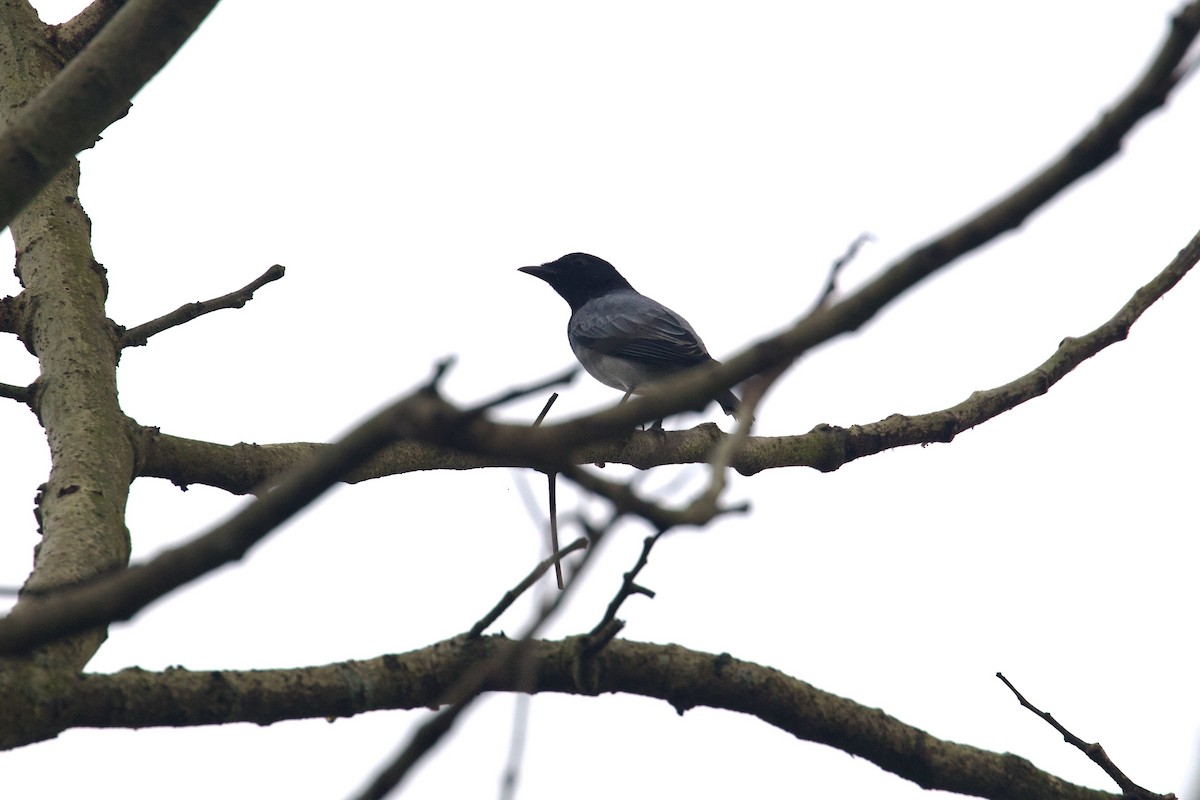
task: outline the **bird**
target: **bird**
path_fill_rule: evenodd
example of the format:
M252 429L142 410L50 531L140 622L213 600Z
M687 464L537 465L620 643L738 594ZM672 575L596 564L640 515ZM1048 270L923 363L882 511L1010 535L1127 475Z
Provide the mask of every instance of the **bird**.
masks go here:
M586 253L571 253L541 265L519 267L520 271L544 280L570 305L571 313L567 328L568 341L578 360L588 373L605 385L624 391L623 403L631 394L644 392L652 383L692 368L716 363L691 325L680 315L658 302L641 294L607 261ZM740 400L731 390L723 390L714 397L726 414L740 418ZM660 419L654 427L662 428Z

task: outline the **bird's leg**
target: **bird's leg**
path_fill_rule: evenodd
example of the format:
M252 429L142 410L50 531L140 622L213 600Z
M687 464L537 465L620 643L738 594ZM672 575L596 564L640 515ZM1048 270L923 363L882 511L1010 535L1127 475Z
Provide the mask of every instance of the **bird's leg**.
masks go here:
M624 404L635 391L636 387L631 387L626 391L618 405ZM651 430L662 430L662 420L660 419L652 426ZM642 429L645 430L644 424Z

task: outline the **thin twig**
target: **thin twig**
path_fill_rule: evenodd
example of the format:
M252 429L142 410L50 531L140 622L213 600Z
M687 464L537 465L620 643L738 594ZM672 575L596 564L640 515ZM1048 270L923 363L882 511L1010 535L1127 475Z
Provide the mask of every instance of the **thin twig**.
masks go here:
M243 307L251 299L257 289L284 276L285 268L277 263L249 284L234 292L209 300L189 303L161 317L122 332L120 342L121 347L133 347L146 345L149 338L168 329L182 325L199 317L217 310Z
M1113 763L1099 743L1087 743L1064 727L1048 712L1042 711L1028 701L1002 673L997 672L996 677L1002 681L1016 697L1020 704L1052 726L1062 735L1065 741L1080 750L1102 769L1120 788L1125 798L1132 798L1136 800L1177 800L1174 794L1161 795L1150 791L1133 782Z
M837 281L841 272L857 255L862 246L869 241L873 241L874 237L869 232L863 232L853 240L842 255L833 262L829 271L826 283L813 305L809 313L826 305L837 289Z
M579 371L579 367L572 367L559 374L530 385L507 390L497 396L468 408L463 412L468 415L480 415L489 410L507 404L552 387L569 383ZM540 424L541 419L557 397L555 393L544 408L543 413L535 423L534 427Z
M588 548L588 539L581 536L560 551L556 550L547 558L539 563L519 584L507 591L498 603L482 618L473 625L466 635L470 638L477 638L497 619L526 591L533 586L552 564L558 565L563 557L578 550Z
M608 606L602 619L586 636L587 642L581 650L581 655L585 657L593 656L613 638L623 625L618 623L616 616L626 599L636 594L643 595L653 599L655 592L636 583L635 579L648 563L649 554L657 542L668 531L664 529L644 539L643 547L638 560L630 571L624 573L621 587Z
M556 553L559 548L559 542L557 518L557 472L547 473L548 496L549 524L551 551ZM561 559L555 559L554 564L557 587L561 592L564 588L564 584Z
M559 551L558 523L557 518L557 472L547 472L548 486L548 497L550 544L551 554ZM551 408L560 395L556 392L551 394L541 411L531 426L535 428L541 425ZM564 589L564 584L561 560L556 560L554 564L557 587L560 591Z
M438 712L419 726L413 735L409 745L374 778L366 789L357 796L357 800L382 800L398 785L416 763L436 746L449 731L462 713L467 709L479 694L475 694Z
M368 788L356 800L373 800L384 797L404 779L413 766L435 746L450 730L461 714L485 689L489 681L518 665L527 648L534 644L532 638L563 604L578 582L571 581L564 592L558 593L553 601L545 604L537 615L517 638L516 646L509 650L506 657L482 664L459 679L446 694L446 702L452 704L421 726L401 751L376 777ZM597 551L600 538L597 534L578 568L583 570ZM615 516L605 528L611 527L615 520Z
M682 525L696 526L706 524L718 516L730 513L746 513L749 509L748 504L742 503L730 506L721 506L705 492L685 507L678 509L667 508L642 497L627 484L607 481L581 467L573 466L562 471L568 478L586 490L607 499L622 513L630 513L643 518L659 531Z
M542 423L553 405L559 397L559 393L553 392L544 405L541 411L536 418L531 427L539 427Z

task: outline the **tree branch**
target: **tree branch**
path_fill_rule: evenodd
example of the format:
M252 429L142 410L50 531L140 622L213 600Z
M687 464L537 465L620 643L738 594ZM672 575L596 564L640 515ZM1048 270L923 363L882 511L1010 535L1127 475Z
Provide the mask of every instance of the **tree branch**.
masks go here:
M960 257L1016 227L1080 178L1099 167L1118 152L1122 142L1139 121L1164 104L1169 93L1187 73L1182 64L1200 31L1200 0L1186 5L1173 19L1167 37L1148 68L1134 86L1059 158L1005 196L956 227L913 251L854 293L834 305L818 308L780 335L767 339L721 364L708 368L690 370L657 384L657 388L623 405L609 420L612 433L683 411L753 376L779 366L788 365L809 350L840 335L856 330L904 293Z
M767 469L802 466L829 472L859 458L900 447L953 441L955 436L1039 396L1089 358L1126 337L1135 321L1200 261L1200 231L1157 276L1137 291L1109 321L1083 336L1065 339L1045 362L1027 374L1001 386L976 392L961 403L946 409L913 416L893 415L877 422L845 428L821 424L806 434L775 437L750 437L729 456L729 466L748 476ZM308 443L256 445L222 445L173 437L152 428L140 428L138 475L167 478L183 486L196 482L241 494L331 445ZM722 443L730 438L709 422L687 431L646 432L634 431L619 440L583 445L574 451L575 463L618 463L645 469L665 464L708 463ZM442 469L457 470L527 465L527 458L516 453L475 455L441 445L407 440L391 446L343 477L348 483L416 471ZM571 424L581 426L622 411L620 407L577 420ZM538 441L544 453L554 453L563 443L548 439ZM532 434L529 428L517 426L513 429ZM529 442L520 451L531 450Z
M257 542L369 458L397 439L454 440L460 428L483 423L480 409L463 411L450 405L436 393L437 385L449 365L449 361L440 363L430 383L375 414L316 457L292 469L240 513L186 544L170 550L143 564L112 572L50 594L28 594L8 616L0 619L0 655L25 653L32 646L109 622L126 619L165 594L223 564L239 559ZM489 407L543 389L572 375L574 370L564 375L504 394L500 399L483 405Z
M868 232L863 232L856 237L847 247L844 253L832 263L824 286L811 307L812 311L826 306L837 290L837 282L842 270L850 264L863 246L875 238Z
M122 330L120 334L120 346L124 348L145 345L150 337L169 329L186 323L201 316L217 310L232 308L241 308L253 298L255 291L268 283L282 278L286 272L283 266L275 264L249 284L234 292L209 300L189 303L161 317L130 329Z
M107 621L125 619L159 596L223 563L237 558L279 523L396 438L442 441L460 449L489 451L497 431L515 430L530 438L570 427L532 428L491 423L474 411L461 412L427 389L409 396L377 415L305 467L296 470L248 509L208 534L141 567L135 567L58 596L28 601L0 623L0 653L17 653L36 643ZM986 392L978 392L952 409L912 418L896 415L874 425L848 429L825 428L814 431L824 451L812 466L831 471L848 461L904 444L951 440L957 434L1045 392L1086 359L1127 336L1133 322L1181 279L1200 257L1200 231L1158 276L1141 288L1108 322L1083 337L1066 339L1053 356L1026 376ZM575 442L551 437L537 446L523 440L514 459L515 463L560 471L585 488L609 499L619 510L643 515L660 529L707 521L723 511L707 493L685 509L673 512L641 499L629 487L605 481L581 468L560 463ZM747 440L733 460L742 461L753 444ZM624 406L592 416L600 420L621 412ZM744 463L738 466L749 474L766 467L751 468ZM532 451L540 453L535 459L525 454Z
M158 674L133 668L113 675L89 675L62 679L56 686L56 703L45 703L13 687L6 687L0 701L0 747L8 748L43 740L75 727L125 728L172 727L248 722L261 725L289 719L350 716L372 710L425 708L444 702L455 685L487 664L514 663L515 651L525 645L535 683L530 687L519 669L490 670L483 690L553 692L581 695L616 692L666 700L680 713L700 706L749 714L800 739L838 748L926 788L990 798L1018 797L1065 800L1115 800L1116 795L1069 784L1015 755L993 753L933 737L882 712L821 690L771 668L733 658L666 645L614 640L592 659L594 683L581 688L575 666L580 640L518 642L497 635L480 639L453 638L409 653L300 669L213 672L172 669Z
M491 426L485 439L475 438L470 448L402 444L347 477L351 481L422 469L469 469L487 466L515 466L534 461L543 453L576 450L575 460L625 463L644 468L660 464L706 462L720 434L714 425L651 440L630 432L638 425L682 411L721 390L768 370L780 371L810 348L859 327L905 291L966 252L1015 227L1070 184L1111 157L1135 123L1160 106L1182 77L1180 65L1200 29L1200 2L1193 2L1180 11L1155 59L1135 86L1055 163L971 219L900 260L859 291L832 306L821 306L782 334L762 341L721 365L689 371L660 385L656 390L611 410L539 429L532 435L522 426ZM811 466L827 472L859 457L902 445L950 441L954 435L1016 404L992 411L977 409L979 394L957 407L915 419L896 416L862 428L839 429L821 425L806 436L748 440L730 464L744 475L779 466ZM203 483L243 494L286 465L323 445L222 446L162 436L154 429L143 429L139 475L167 478L178 484ZM1060 351L1063 363L1082 361ZM623 443L594 444L618 436ZM961 424L955 415L962 411L969 421Z
M0 397L5 397L29 405L32 403L34 392L34 385L22 386L12 385L5 383L0 383Z
M65 60L69 60L79 53L125 4L126 0L93 0L93 2L68 21L57 25L48 26L47 37L63 56Z
M577 442L578 429L594 419L593 436L607 435L605 424L637 401L562 425L533 428L492 423L475 412L461 412L427 389L407 397L372 418L312 462L285 477L281 484L233 519L187 545L165 553L145 566L134 567L56 596L29 600L0 622L0 653L23 653L29 646L112 620L126 619L154 599L226 562L237 559L278 524L397 438L444 442L457 449L495 454L499 443L510 443L516 463L561 471L581 485L610 499L620 508L644 516L660 528L710 519L721 511L712 503L672 512L641 500L630 490L562 462ZM1111 344L1124 339L1134 321L1184 276L1200 257L1200 231L1158 276L1140 289L1111 320L1083 337L1065 340L1051 358L1026 376L987 392L978 392L952 409L911 419L897 415L871 426L850 430L827 428L819 432L825 453L813 465L822 470L835 469L848 461L904 444L951 440L957 434L1045 392L1079 364ZM734 459L740 462L751 448L747 441ZM764 469L741 466L749 474Z
M27 297L22 293L17 295L0 298L0 332L20 335L21 322L27 313L26 305Z
M563 557L578 550L585 549L588 545L588 539L580 537L563 548L552 552L549 557L540 562L517 586L506 592L499 602L482 618L475 623L465 636L469 638L478 638L526 591L553 565L557 565Z
M0 228L11 223L16 214L57 174L71 162L75 154L92 146L101 132L126 113L132 98L150 78L157 73L192 34L215 5L217 0L129 0L50 84L13 117L0 134Z
M244 510L207 533L182 546L164 552L146 564L133 566L47 596L26 597L8 616L0 620L0 654L24 653L31 646L111 621L127 619L155 599L225 563L241 558L259 540L330 487L349 471L396 438L416 436L419 431L439 431L447 419L446 406L428 386L400 400L368 419L316 458L295 468Z
M1133 782L1113 763L1099 743L1087 743L1072 733L1062 725L1050 714L1042 711L1028 701L1002 673L997 672L996 677L1001 680L1015 696L1020 704L1057 730L1064 738L1066 742L1074 746L1086 755L1104 771L1119 787L1127 800L1177 800L1174 794L1161 795L1150 791Z

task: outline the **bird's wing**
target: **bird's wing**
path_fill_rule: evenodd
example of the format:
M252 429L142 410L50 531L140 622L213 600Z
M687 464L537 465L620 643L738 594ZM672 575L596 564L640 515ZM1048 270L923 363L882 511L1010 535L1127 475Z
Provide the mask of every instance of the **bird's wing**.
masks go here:
M571 334L579 344L603 354L659 364L664 367L688 366L707 361L710 357L703 343L693 329L682 317L659 303L636 293L624 292L606 295L588 302L571 320Z

